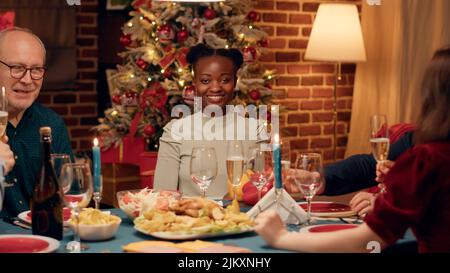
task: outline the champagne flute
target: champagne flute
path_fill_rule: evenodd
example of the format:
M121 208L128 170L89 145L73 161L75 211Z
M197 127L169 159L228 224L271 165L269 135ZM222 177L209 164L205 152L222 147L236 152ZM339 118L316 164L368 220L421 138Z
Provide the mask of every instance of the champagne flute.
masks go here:
M242 141L237 140L233 140L228 142L227 147L227 158L226 160L227 176L233 187L234 197L234 202L238 203L237 196L237 191L240 184L242 175L243 175L244 163L243 146Z
M75 217L74 240L67 244L66 249L71 253L78 253L82 250L87 249L88 245L81 245L78 232L79 216L80 209L86 207L89 203L91 199L93 191L93 187L92 176L89 165L82 163L67 163L62 166L60 178L60 182L63 190L63 198L65 205L71 209L72 213Z
M247 169L251 170L253 173L250 180L257 189L258 197L258 202L261 198L261 192L262 188L269 180L272 173L273 167L273 162L271 152L266 150L263 150L257 147L250 147L249 150L247 162Z
M8 121L8 104L6 91L4 86L2 86L0 94L0 136L2 139L5 134Z
M387 119L385 115L373 115L371 118L371 136L370 141L373 155L377 162L382 163L387 160L389 149L389 141L388 126Z
M372 153L377 162L383 164L387 160L389 152L389 145L390 147L389 138L387 118L385 115L377 115L379 114L371 116L371 136L370 141L371 145ZM385 192L384 184L379 184L381 194L382 193Z
M199 147L194 147L191 154L190 169L190 173L192 181L197 184L202 192L202 197L205 198L207 189L215 178L217 174L217 159L215 149L211 147L206 147L203 146Z
M294 179L297 186L303 194L307 202L307 225L311 225L311 202L317 191L323 183L323 172L322 159L320 154L316 153L302 153L297 156L297 159L295 165L295 172Z

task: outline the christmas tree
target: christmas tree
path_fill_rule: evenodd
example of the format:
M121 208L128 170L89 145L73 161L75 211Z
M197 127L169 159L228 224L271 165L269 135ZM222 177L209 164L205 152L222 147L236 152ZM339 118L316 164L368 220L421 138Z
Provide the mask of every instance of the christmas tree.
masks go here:
M117 70L110 79L114 88L111 93L113 106L105 111L105 118L100 119L100 125L93 128L101 135L103 148L119 144L124 136L128 135L149 138L155 148L164 126L170 120L171 108L178 104L186 104L192 107L195 88L191 84L193 78L191 68L186 61L186 55L190 47L198 43L204 43L214 48L239 48L244 56L244 64L238 73L238 81L234 105L270 105L272 94L270 83L274 76L274 71L265 70L258 61L258 57L267 49L267 34L254 25L260 20L260 14L251 9L257 2L253 0L230 0L221 2L199 3L141 0L135 0L132 4L131 19L125 23L120 42L127 50L119 54L124 60L123 64L117 66Z

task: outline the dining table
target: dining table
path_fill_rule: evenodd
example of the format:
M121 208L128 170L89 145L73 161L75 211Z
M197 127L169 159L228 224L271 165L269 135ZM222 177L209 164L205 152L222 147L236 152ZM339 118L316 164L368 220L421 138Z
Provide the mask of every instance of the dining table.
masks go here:
M81 251L84 253L124 253L123 246L135 242L154 240L162 240L146 234L141 233L134 228L133 220L126 215L121 209L113 208L108 210L114 215L120 217L122 221L114 237L110 239L102 241L82 241L82 243L89 245L88 249ZM249 250L254 253L290 253L291 251L273 248L267 245L263 238L253 231L249 231L243 233L231 235L222 235L205 238L200 238L202 240L250 249ZM3 219L0 223L0 235L26 234L31 235L32 233L30 229L23 225L19 226L8 222ZM347 217L345 218L315 218L313 225L363 223L354 218ZM65 247L67 243L73 239L73 231L65 226L63 238L60 242L59 248L54 252L61 253L66 253ZM410 242L415 240L414 236L409 229L403 238L396 243ZM293 231L298 231L301 226L295 225L287 225L288 230ZM250 207L244 205L240 207L242 211L247 211Z

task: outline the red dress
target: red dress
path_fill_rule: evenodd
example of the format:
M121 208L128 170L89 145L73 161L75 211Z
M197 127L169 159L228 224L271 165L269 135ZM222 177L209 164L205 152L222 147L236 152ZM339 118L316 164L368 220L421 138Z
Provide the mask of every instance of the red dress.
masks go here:
M393 167L385 178L385 183L387 191L376 199L373 212L367 215L366 222L371 229L387 243L392 244L402 237L408 228L411 228L417 239L419 247L419 252L450 252L450 142L436 142L417 145L400 156Z

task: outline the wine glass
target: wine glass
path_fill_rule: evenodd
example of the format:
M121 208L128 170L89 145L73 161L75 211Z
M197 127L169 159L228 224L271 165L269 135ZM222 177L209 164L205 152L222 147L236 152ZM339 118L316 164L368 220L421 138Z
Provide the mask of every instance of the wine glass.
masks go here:
M303 194L307 202L307 225L311 224L311 202L314 196L323 183L323 172L322 159L320 154L316 153L302 153L298 154L295 165L295 172L294 179L297 186Z
M67 250L72 253L79 253L80 250L87 249L87 245L81 245L78 232L79 216L80 209L86 207L89 203L91 199L93 191L93 187L92 176L89 165L84 163L67 163L62 166L60 178L60 182L62 186L64 204L71 209L72 213L75 217L75 221L74 240L68 243L66 247Z
M251 170L253 173L250 180L257 189L258 197L258 202L261 198L261 191L263 186L269 181L272 174L273 164L272 155L270 151L261 149L257 147L250 147L249 149L247 161L247 169Z
M211 147L206 147L203 146L199 147L194 147L191 154L190 169L190 173L192 181L197 184L202 192L202 197L205 198L207 189L215 178L217 174L217 159L215 149Z
M387 160L389 149L389 139L388 126L387 119L385 115L373 115L371 118L371 136L370 141L373 155L377 162L382 163Z
M0 138L3 138L4 134L5 136L6 129L8 122L8 104L6 91L4 86L3 85L0 91Z
M377 115L379 114L371 116L371 135L370 141L371 145L372 153L377 162L383 164L387 160L389 152L389 147L390 145L389 140L389 136L387 118L385 115ZM379 184L381 194L386 190L383 183Z
M227 155L226 164L228 180L230 181L233 187L234 197L234 202L238 203L237 196L237 190L240 184L243 173L244 167L244 161L243 146L242 141L236 140L232 140L227 143Z
M64 164L71 163L71 159L69 155L67 154L61 154L53 153L49 156L51 157L51 162L57 176L58 181L60 180L60 176L62 167Z

